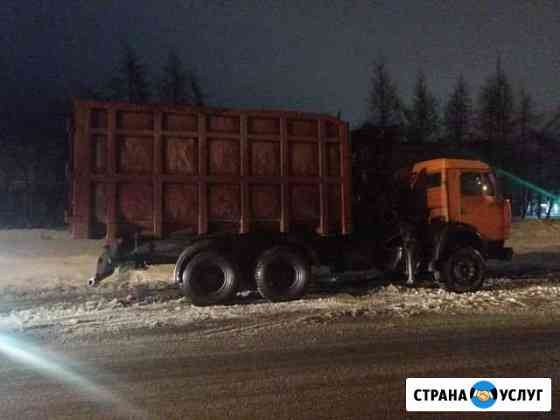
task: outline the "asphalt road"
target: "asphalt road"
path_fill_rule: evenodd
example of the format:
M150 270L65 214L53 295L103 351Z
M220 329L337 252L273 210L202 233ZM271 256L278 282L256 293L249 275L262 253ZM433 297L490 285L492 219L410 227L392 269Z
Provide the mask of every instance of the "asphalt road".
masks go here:
M406 417L404 398L406 377L504 377L553 377L553 412L541 416L547 418L560 418L558 409L560 369L560 322L544 319L537 322L522 320L499 322L482 318L458 325L454 320L429 322L419 325L404 321L380 323L374 320L339 320L328 323L309 323L288 328L269 323L245 325L226 324L195 331L144 331L123 337L107 336L70 344L22 341L17 337L0 336L0 419L75 419L98 418L197 419L224 418L263 419L393 419ZM464 418L464 415L415 415L411 418ZM508 414L508 418L533 418L524 413L518 417ZM485 415L485 419L506 417Z

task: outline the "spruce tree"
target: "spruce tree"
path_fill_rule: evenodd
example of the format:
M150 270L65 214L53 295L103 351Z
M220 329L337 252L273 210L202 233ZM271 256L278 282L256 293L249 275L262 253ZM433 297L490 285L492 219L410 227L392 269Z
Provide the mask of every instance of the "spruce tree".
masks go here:
M408 134L409 141L421 143L436 140L439 130L440 121L437 109L437 102L434 96L429 90L426 79L422 71L418 73L416 84L414 90L413 102L411 107L407 110Z
M183 66L181 59L174 51L170 51L166 63L163 68L163 74L159 86L159 97L162 102L168 103L176 105L181 104L192 104L192 96L190 90L190 81L188 75Z
M370 113L369 122L375 126L383 128L402 124L401 107L401 101L399 98L396 84L391 78L387 70L384 58L379 58L374 64L371 79L371 88L369 98L369 111Z
M470 139L471 135L472 113L472 101L467 84L462 75L460 75L457 80L455 87L447 102L446 106L444 119L445 135L448 140L458 146L462 145Z
M116 100L125 100L134 103L144 103L148 101L150 95L146 72L146 68L139 58L135 50L129 44L124 44L122 56L116 70L116 76L112 79L110 87L111 91L111 99Z

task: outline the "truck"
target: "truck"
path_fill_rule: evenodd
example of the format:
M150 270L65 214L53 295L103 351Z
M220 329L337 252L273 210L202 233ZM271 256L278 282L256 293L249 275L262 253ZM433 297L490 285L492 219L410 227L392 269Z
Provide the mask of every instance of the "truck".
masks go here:
M226 304L241 290L256 290L270 302L301 298L313 280L312 268L327 267L333 274L372 268L404 274L412 286L418 273L431 273L434 279L455 292L475 291L482 287L487 259L510 259L513 251L504 245L511 227L511 203L503 197L491 166L476 160L445 158L422 161L393 175L381 175L360 164L362 151L352 153L348 123L332 116L293 111L227 109L75 100L74 119L71 146L71 200L68 216L74 238L107 238L108 245L97 261L96 275L89 282L95 286L123 263L147 264L174 263L173 280L196 305Z

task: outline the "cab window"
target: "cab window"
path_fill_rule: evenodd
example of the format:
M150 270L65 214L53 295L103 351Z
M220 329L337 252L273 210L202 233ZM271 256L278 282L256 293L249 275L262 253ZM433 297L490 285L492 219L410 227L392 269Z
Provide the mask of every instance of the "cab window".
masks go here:
M495 191L494 186L492 182L487 173L475 172L463 172L461 175L461 191L462 195L467 196L495 196Z

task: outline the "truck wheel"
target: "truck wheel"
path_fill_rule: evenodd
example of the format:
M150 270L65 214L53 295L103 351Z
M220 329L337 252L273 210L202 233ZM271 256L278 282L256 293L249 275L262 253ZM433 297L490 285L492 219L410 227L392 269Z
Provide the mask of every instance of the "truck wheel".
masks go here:
M476 291L481 288L484 280L485 268L485 261L479 251L471 247L464 247L457 250L452 253L443 264L440 274L448 289L459 293Z
M191 298L194 305L203 306L224 303L233 298L238 289L239 279L239 271L236 266L229 258L212 251L203 251L193 257L186 266L182 273L182 288L185 295Z
M285 247L276 247L265 252L258 260L255 271L255 279L259 293L265 298L271 301L283 301L301 298L304 294L311 277L310 267L307 261L295 250Z

